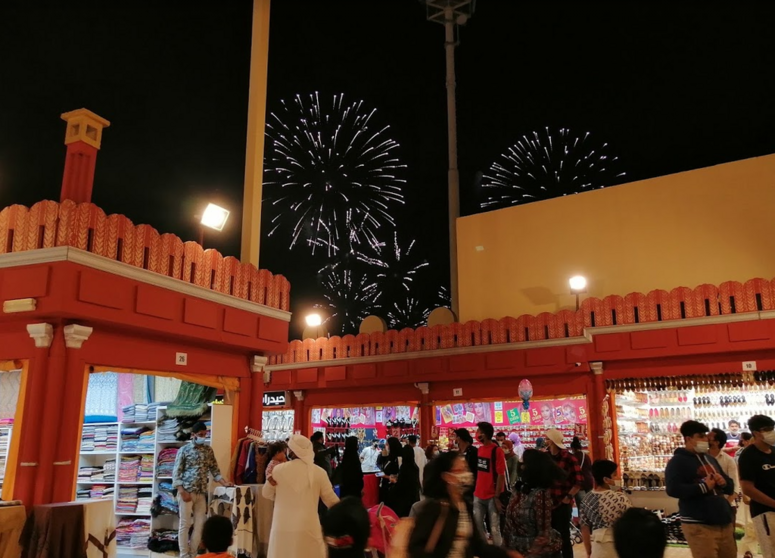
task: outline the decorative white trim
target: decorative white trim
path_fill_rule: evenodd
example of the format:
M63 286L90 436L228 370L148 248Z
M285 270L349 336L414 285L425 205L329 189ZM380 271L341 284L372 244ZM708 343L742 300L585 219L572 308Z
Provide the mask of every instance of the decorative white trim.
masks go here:
M311 361L270 365L265 368L272 371L327 366L336 366L408 360L459 355L510 351L561 346L569 346L587 344L592 341L582 336L565 338L475 346L405 352L382 355L374 355L363 357L348 357L339 359Z
M764 319L775 319L775 311L767 311L763 312L752 312L704 317L641 323L637 324L627 324L608 326L602 326L585 328L584 332L590 339L599 334L624 333L641 331L712 325L750 321L756 321Z
M21 299L7 300L3 302L3 312L6 314L28 312L36 310L36 298L25 298Z
M423 383L416 383L415 385L420 391L423 395L428 395L429 393L429 383L425 382L421 382Z
M64 327L65 344L68 349L80 349L85 341L88 340L93 331L93 327L84 326L76 324L72 324Z
M34 340L36 348L49 348L52 343L54 334L52 325L47 323L39 323L37 324L28 324L26 328L30 337Z
M259 373L264 372L266 365L268 361L268 357L259 355L254 355L252 359L251 366L251 372L255 373Z
M299 401L303 401L304 399L304 392L302 391L293 391L294 397Z
M155 286L242 310L252 313L290 322L291 316L290 312L251 302L150 271L139 268L72 247L58 247L24 251L0 255L0 269L46 263L67 261Z
M590 368L595 375L602 375L604 366L603 367L603 362L597 361L593 362L589 363Z

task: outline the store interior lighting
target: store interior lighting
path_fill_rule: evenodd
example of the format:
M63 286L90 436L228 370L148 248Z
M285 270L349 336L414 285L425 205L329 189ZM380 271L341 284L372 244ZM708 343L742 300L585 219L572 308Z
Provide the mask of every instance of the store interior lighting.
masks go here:
M586 292L587 284L587 279L582 276L578 275L570 278L569 283L571 294L578 294Z

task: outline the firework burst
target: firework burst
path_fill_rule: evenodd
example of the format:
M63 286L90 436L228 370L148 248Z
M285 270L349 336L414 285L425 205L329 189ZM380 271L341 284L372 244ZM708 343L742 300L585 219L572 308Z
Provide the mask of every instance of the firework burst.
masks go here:
M415 328L427 325L427 320L432 310L424 305L416 298L410 296L400 302L394 302L389 309L387 314L389 326L392 329Z
M359 254L359 259L378 268L377 278L383 291L398 289L405 295L411 290L420 270L429 266L428 261L417 259L416 240L412 240L402 245L398 237L398 233L394 230L392 243L385 243L372 246L374 255Z
M626 174L619 170L618 157L608 155L608 144L594 143L589 132L578 136L565 127L554 133L547 128L543 131L524 136L495 162L484 175L481 186L493 192L480 206L486 209L508 206L573 194L617 184Z
M332 264L321 269L318 275L326 303L317 307L325 310L327 314L326 322L331 333L339 334L352 333L357 333L361 323L365 318L379 307L378 302L381 296L377 283L370 279L367 275L356 272L338 264Z
M389 126L376 126L375 109L367 109L362 101L346 102L343 95L334 95L332 101L323 103L316 92L305 101L299 94L289 104L282 100L282 110L271 114L266 125L268 138L265 165L266 202L272 214L270 236L287 225L291 232L291 248L300 242L306 243L313 253L324 249L329 257L342 250L378 244L377 233L382 226L396 224L390 210L404 202L402 190L406 181L402 178L405 167L395 155L399 144L387 136Z

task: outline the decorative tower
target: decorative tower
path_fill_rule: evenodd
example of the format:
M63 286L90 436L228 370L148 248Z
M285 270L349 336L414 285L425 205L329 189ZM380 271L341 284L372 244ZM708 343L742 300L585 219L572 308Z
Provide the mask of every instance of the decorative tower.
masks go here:
M110 126L109 121L84 108L62 114L61 118L67 122L65 142L67 148L60 202L68 199L78 203L91 202L97 153L100 148L103 128Z

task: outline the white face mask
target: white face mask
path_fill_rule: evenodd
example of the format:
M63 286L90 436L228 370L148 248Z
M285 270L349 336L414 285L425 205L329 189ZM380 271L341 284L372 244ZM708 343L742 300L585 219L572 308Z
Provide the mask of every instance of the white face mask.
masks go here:
M708 452L709 450L709 442L705 441L698 441L695 445L695 450L697 453L704 454Z
M474 475L469 471L459 473L455 474L458 484L462 488L468 488L474 485Z
M199 437L195 437L194 440L195 444L200 445L202 445L206 443L206 438Z
M771 446L775 446L775 430L773 431L763 432L762 435L763 437L763 441L767 444Z

